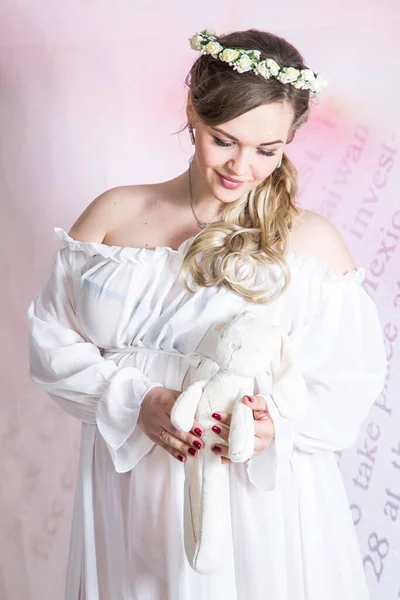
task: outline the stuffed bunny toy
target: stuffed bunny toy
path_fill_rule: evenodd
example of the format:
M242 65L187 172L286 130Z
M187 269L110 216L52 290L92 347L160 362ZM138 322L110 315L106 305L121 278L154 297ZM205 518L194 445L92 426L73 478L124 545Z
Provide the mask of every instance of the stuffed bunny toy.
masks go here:
M271 374L271 388L269 392L282 415L289 416L305 411L307 396L306 385L294 357L289 338L277 327L269 325L258 316L248 311L234 318L220 330L216 339L215 360L219 368L209 380L199 380L188 386L176 400L171 411L171 423L180 431L189 432L196 418L204 427L204 447L196 456L185 461L184 518L184 539L186 555L192 568L202 574L209 574L219 568L227 538L227 517L230 505L229 490L229 468L221 463L221 457L211 450L211 446L216 443L220 445L226 443L211 429L215 422L211 414L218 411L232 413L229 436L229 457L232 462L245 462L253 456L255 431L253 411L242 402L243 395L254 395L254 376L265 371Z

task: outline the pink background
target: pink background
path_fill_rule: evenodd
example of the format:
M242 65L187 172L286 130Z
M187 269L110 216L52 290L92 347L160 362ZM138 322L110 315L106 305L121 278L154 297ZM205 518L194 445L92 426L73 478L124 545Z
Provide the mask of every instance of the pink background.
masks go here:
M400 7L395 1L295 2L275 3L204 0L200 2L109 0L57 2L53 0L0 0L1 79L0 123L1 127L0 202L2 302L1 318L0 477L0 598L6 600L53 600L62 599L79 442L79 424L64 414L28 377L28 341L25 313L57 244L52 236L54 225L67 230L92 199L111 186L165 180L185 171L191 150L187 133L171 135L185 123L185 76L196 55L189 47L188 37L208 26L220 33L254 27L280 34L297 46L311 68L324 74L330 85L314 107L310 121L298 134L288 152L300 171L300 203L329 217L340 228L359 266L366 268L366 288L379 306L389 362L386 390L370 411L354 447L338 456L349 497L372 600L400 598L399 552L400 458L399 398L400 380L400 228L399 113Z

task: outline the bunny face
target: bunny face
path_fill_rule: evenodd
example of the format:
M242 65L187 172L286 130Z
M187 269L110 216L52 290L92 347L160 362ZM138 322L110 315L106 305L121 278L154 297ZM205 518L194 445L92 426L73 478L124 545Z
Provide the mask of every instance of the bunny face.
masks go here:
M268 325L260 318L247 312L236 317L221 330L216 342L216 361L220 367L237 375L252 376L266 369L276 353L280 351L280 336L277 328Z

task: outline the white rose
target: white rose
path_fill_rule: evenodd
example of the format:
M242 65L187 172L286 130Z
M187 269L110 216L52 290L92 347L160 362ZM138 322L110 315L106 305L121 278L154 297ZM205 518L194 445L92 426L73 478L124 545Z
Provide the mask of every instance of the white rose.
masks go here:
M285 84L290 83L291 83L297 80L300 75L300 71L294 68L290 67L288 68L283 68L281 72L278 74L277 79L280 81Z
M222 50L222 46L217 42L211 41L205 47L206 52L216 58L221 50Z
M266 59L266 63L272 75L276 76L277 75L278 75L280 67L279 66L273 59Z
M269 79L271 75L266 64L266 61L262 61L255 65L255 72L266 79Z
M288 82L292 82L296 81L300 74L300 72L298 69L291 67L289 67L284 69L285 74L288 81Z
M280 72L277 76L276 79L285 84L289 83L289 79L287 78L285 73L284 72Z
M251 58L245 54L246 55L242 55L240 59L236 61L234 69L241 73L251 70L254 64Z
M201 42L203 41L203 37L199 34L195 34L189 41L190 41L190 45L193 50L201 50L203 46L202 46Z
M319 74L316 78L311 84L311 88L313 92L318 93L323 90L326 86L327 85L327 81Z
M202 32L206 35L212 36L216 36L216 34L215 30L208 28L206 29Z
M293 84L293 86L297 89L306 89L304 90L310 89L311 82L305 80L303 75L303 71L300 72L300 76Z
M252 50L251 53L253 55L258 59L260 58L261 52L262 51L256 50Z
M231 63L235 61L238 57L240 53L236 50L227 48L223 52L221 56L222 60L228 63Z
M306 82L300 77L297 81L292 84L296 89L306 89L306 85L308 85L308 83Z
M315 76L312 70L308 69L304 69L301 71L302 77L305 81L314 81L315 77Z

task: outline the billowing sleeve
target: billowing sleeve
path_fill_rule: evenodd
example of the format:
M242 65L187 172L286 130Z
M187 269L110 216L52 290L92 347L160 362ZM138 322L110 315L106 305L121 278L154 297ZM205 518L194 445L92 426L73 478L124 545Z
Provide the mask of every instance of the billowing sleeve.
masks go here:
M328 451L338 451L354 446L362 425L372 405L378 398L384 386L387 363L381 326L374 302L361 286L365 272L360 269L344 276L331 277L324 281L310 281L307 304L309 313L296 344L296 359L299 363L307 387L307 407L303 413L291 417L283 416L265 377L261 376L257 379L257 392L263 395L275 426L275 440L264 452L247 462L248 477L252 483L263 490L272 490L284 475L293 452L314 453Z
M125 472L133 468L143 454L143 442L136 447L132 440L140 437L135 430L142 401L148 391L161 383L152 381L135 367L118 367L114 361L102 358L99 347L85 339L76 316L72 274L74 263L73 253L67 247L57 250L43 277L38 294L30 304L27 313L29 332L29 370L31 379L45 391L66 412L85 423L96 425L108 448L117 472Z

